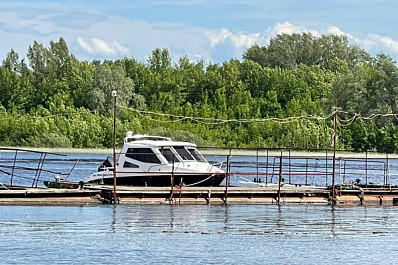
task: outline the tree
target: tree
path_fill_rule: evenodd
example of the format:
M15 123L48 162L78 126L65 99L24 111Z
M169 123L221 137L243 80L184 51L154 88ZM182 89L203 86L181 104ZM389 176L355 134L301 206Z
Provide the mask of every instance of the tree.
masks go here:
M158 48L154 50L148 58L148 62L151 69L153 71L160 74L166 74L169 69L170 71L171 65L171 58L169 54L168 49L160 49Z
M355 67L347 73L338 75L336 79L332 84L333 90L333 98L337 99L338 103L338 106L342 109L351 113L362 113L367 114L369 109L368 104L368 97L367 84L369 80L369 74L366 65L361 65Z
M256 62L265 67L280 67L286 69L297 69L300 64L311 65L316 65L322 68L330 70L333 69L333 60L337 58L346 61L350 67L352 67L370 60L370 55L356 45L350 45L346 36L336 35L323 35L318 38L309 33L280 34L271 39L268 47L259 47L255 45L249 48L244 54L243 58L246 60L251 60Z
M101 65L96 67L93 80L89 85L85 100L87 106L92 110L97 110L103 113L113 108L113 100L111 92L115 89L117 90L117 104L120 106L127 106L132 97L134 86L133 82L130 78L126 76L124 69L119 66L112 67L109 65Z
M19 61L19 56L12 48L11 51L7 54L5 59L3 61L2 66L6 68L10 71L16 71L17 73L21 73L22 69L22 62Z
M35 40L33 46L29 46L27 56L29 60L29 65L33 72L35 79L34 81L39 82L43 80L46 77L47 71L46 71L48 59L50 55L49 51L41 44L36 41Z
M375 59L374 66L374 70L368 83L368 101L369 105L368 108L370 113L398 113L398 70L396 65L392 58L383 54L379 54Z

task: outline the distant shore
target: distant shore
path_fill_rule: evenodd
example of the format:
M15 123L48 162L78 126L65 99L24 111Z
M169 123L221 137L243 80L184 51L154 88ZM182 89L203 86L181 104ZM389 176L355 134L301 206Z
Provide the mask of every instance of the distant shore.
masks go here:
M20 149L34 151L52 153L62 154L75 153L97 154L111 154L113 153L113 149L102 148L56 148L36 147L12 147L0 146L0 152L7 152L7 150L2 150L5 149ZM115 150L118 152L120 149Z
M200 152L204 155L237 156L265 156L280 157L281 155L284 157L302 157L323 158L327 155L329 158L333 156L333 150L324 151L319 150L317 151L290 150L286 149L276 150L278 149L271 149L267 151L266 149L259 149L258 151L254 149L235 149L199 147ZM88 154L104 154L109 155L113 153L113 148L56 148L34 147L10 147L0 146L0 152L7 152L7 149L20 149L33 151L63 154L73 153ZM398 159L398 154L390 154L371 152L360 152L340 151L336 151L336 159L344 157L345 158L349 157L356 158L375 158L384 159L388 157L390 159ZM120 152L120 147L116 147L116 153Z

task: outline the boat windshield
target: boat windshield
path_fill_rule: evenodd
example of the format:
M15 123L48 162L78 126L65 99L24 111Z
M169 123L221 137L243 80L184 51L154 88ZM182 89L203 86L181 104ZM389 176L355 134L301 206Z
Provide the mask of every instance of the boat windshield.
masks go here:
M193 156L188 151L184 146L174 146L174 148L184 161L185 160L195 160Z
M178 161L178 159L175 154L174 154L170 148L166 147L162 147L160 150L160 152L166 159L169 163L172 163Z
M206 162L205 158L201 155L197 149L193 148L188 148L188 150L190 153L197 161L202 162Z

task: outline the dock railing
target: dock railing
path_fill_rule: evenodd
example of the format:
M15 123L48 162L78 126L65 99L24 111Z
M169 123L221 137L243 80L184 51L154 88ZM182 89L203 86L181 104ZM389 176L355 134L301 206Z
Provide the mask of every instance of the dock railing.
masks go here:
M40 179L41 181L44 174L47 178L57 176L66 180L70 175L76 165L77 161L74 161L73 167L67 172L62 172L51 169L51 166L49 162L54 163L54 157L60 158L61 157L66 157L67 155L58 153L38 151L19 148L12 148L0 147L0 184L2 188L7 189L8 187L21 186L28 186L27 183L31 183L31 187L38 187Z
M313 150L272 149L214 148L210 148L198 148L207 158L210 163L216 163L223 160L230 160L229 169L223 169L231 175L231 185L240 185L264 186L277 185L280 177L282 185L313 186L327 187L332 185L333 167L333 152L330 150ZM362 188L373 187L394 187L398 186L398 155L392 155L368 152L358 153L339 150L336 155L335 182L339 189L349 185Z

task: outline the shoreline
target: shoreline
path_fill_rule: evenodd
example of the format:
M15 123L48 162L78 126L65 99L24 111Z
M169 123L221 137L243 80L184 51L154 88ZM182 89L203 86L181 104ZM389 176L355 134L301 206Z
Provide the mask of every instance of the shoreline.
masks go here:
M47 153L68 154L74 153L79 154L111 154L113 153L113 149L102 148L58 148L36 147L16 147L0 146L0 152L15 152L12 149L20 149L28 151L41 152ZM4 149L9 149L11 150L2 150Z
M326 154L328 158L333 156L333 150L316 150L318 151L294 150L282 149L278 150L274 148L270 149L252 149L230 148L231 149L212 147L197 147L203 155L240 156L260 156L281 157L279 156L287 157L320 158L326 158ZM0 152L14 152L13 148L28 151L62 154L105 154L110 155L114 152L112 148L58 148L36 147L16 147L0 146ZM336 151L336 159L341 158L368 158L387 159L398 159L398 154L391 154L371 152ZM120 152L121 148L117 147L116 149L116 153Z

